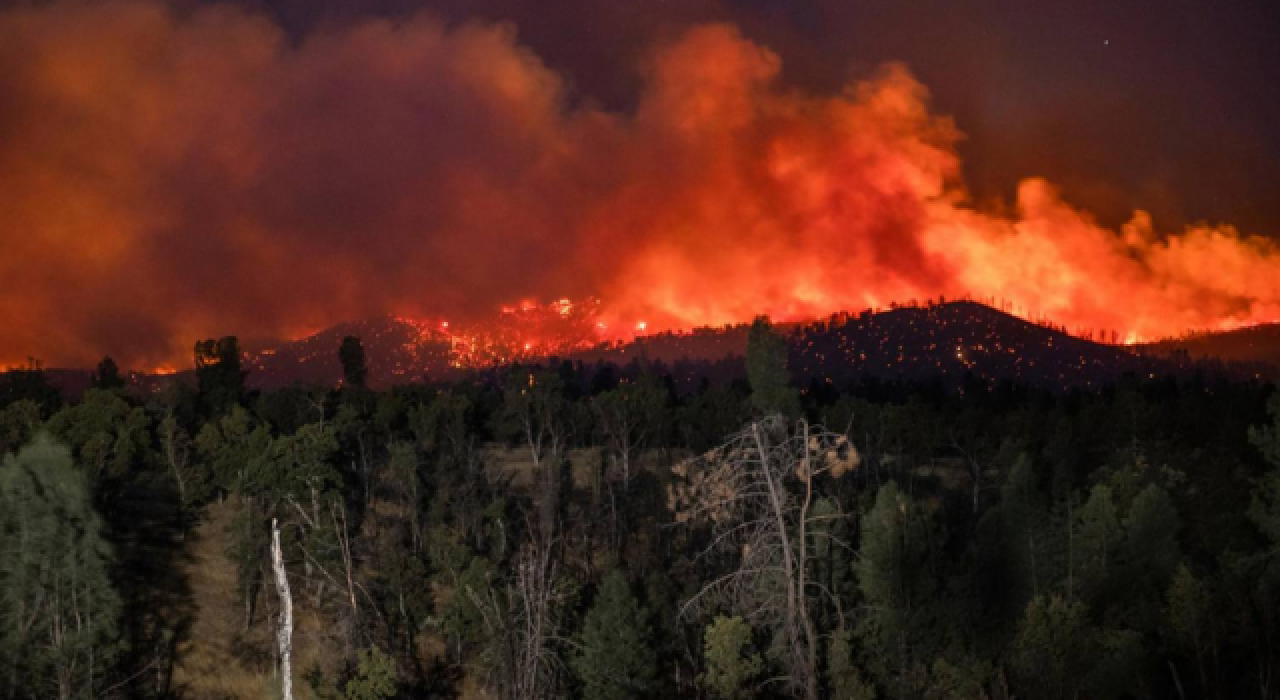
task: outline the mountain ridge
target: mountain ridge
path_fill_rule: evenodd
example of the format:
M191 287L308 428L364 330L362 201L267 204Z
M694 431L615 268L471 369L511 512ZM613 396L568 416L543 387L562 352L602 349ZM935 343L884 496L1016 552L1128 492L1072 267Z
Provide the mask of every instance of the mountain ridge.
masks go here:
M1280 324L1268 324L1229 331L1189 334L1183 338L1136 345L1112 344L1076 336L1048 324L1029 321L983 303L966 300L839 313L821 320L775 324L789 339L791 368L798 384L842 384L867 376L885 379L958 381L965 376L988 381L1015 381L1056 389L1097 388L1128 374L1149 377L1207 371L1243 378L1273 380L1280 376ZM627 341L610 342L598 333L592 307L580 312L563 301L542 307L528 305L518 310L506 309L492 321L457 329L442 319L413 319L389 315L340 323L303 338L246 354L247 386L261 390L293 385L338 386L343 376L337 352L344 336L358 336L365 348L371 387L385 387L397 384L451 379L517 362L544 362L553 359L595 364L661 363L687 384L709 374L720 380L739 375L750 323L640 334ZM89 384L89 370L48 369L63 390L81 390ZM194 381L194 372L189 370L170 375L131 372L132 384L150 391L167 379Z

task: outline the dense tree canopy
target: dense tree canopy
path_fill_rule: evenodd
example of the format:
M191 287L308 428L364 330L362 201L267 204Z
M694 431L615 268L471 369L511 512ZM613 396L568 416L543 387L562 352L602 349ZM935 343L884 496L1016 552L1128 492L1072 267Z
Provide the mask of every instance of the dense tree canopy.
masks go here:
M970 379L954 392L936 385L867 381L797 390L788 374L785 342L761 320L736 379L716 376L709 365L550 363L493 369L450 382L376 390L362 386L358 340L335 352L349 371L341 387L299 386L269 391L246 390L235 338L201 342L192 384L179 375L155 392L118 382L105 359L94 387L63 400L34 365L0 376L0 691L2 697L131 698L264 697L279 692L283 603L275 585L272 522L297 624L291 648L298 687L320 698L442 697L473 689L504 698L991 698L1275 698L1280 686L1280 399L1270 385L1212 379L1129 378L1100 390L1055 393Z
M111 551L104 537L102 520L93 507L89 478L74 464L70 450L39 434L31 445L5 457L0 465L0 623L0 688L7 696L56 697L62 700L96 697L108 684L106 672L119 651L120 600L110 577Z

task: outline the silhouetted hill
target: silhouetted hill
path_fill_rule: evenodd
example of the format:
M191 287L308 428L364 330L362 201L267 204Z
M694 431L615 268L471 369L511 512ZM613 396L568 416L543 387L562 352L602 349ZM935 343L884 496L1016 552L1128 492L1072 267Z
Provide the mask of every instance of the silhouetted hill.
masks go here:
M1072 336L1057 328L1036 324L977 302L961 301L926 306L834 315L825 321L778 325L791 344L791 367L799 384L824 383L840 385L866 377L894 380L934 380L956 385L967 375L980 380L1012 380L1053 389L1100 387L1127 373L1148 377L1204 371L1239 378L1276 378L1280 359L1280 324L1201 334L1140 346L1110 345ZM704 378L719 382L742 376L748 324L651 334L623 343L600 342L591 306L558 302L545 306L526 306L457 328L444 321L386 317L342 323L302 339L246 355L249 387L269 388L298 384L337 386L343 377L337 351L345 335L359 336L365 348L371 386L380 387L426 380L451 378L520 361L538 361L557 357L590 364L660 363L681 388L691 388ZM87 385L91 372L79 370L48 370L51 381L75 396ZM133 373L130 382L143 390L152 390L170 377ZM177 375L179 381L193 381L190 371Z
M349 335L359 337L364 347L369 371L369 385L382 387L422 380L424 376L441 377L450 370L450 343L446 336L422 322L392 317L342 323L302 339L251 355L244 367L250 371L246 381L250 387L267 388L298 384L334 386L342 379L342 370L337 353L343 338Z
M729 357L742 357L745 353L750 324L739 324L713 328L709 327L697 328L687 331L669 331L638 337L628 343L603 343L596 346L571 353L571 359L589 363L604 362L622 365L636 360L672 364L684 359L717 360ZM780 324L779 328L785 331L795 324Z
M839 314L820 322L781 325L792 346L791 364L799 382L843 383L867 376L888 379L958 381L967 374L982 380L1014 380L1048 388L1097 387L1128 373L1144 376L1191 372L1197 364L1189 357L1163 356L1074 337L1058 329L1036 324L979 303L963 301L920 307L904 307L881 312ZM340 325L257 356L250 361L250 385L268 387L298 382L335 385L342 375L336 354L343 335L359 335L366 349L373 386L459 375L468 370L556 356L582 362L625 365L635 361L662 363L683 384L697 381L703 375L718 380L741 375L748 324L652 334L626 343L593 343L590 336L559 336L525 316L526 326L504 336L491 330L483 340L445 331L438 324L389 317ZM541 336L540 347L530 348L519 345L520 336ZM463 341L473 343L465 357L456 347Z
M337 352L345 335L357 336L364 347L369 371L368 383L375 387L456 376L468 371L557 355L562 356L600 343L596 322L597 300L589 299L575 303L565 299L543 305L526 303L517 308L505 308L489 317L452 323L444 319L414 319L392 316L342 323L302 339L251 354L245 366L251 371L247 382L254 387L282 386L294 383L336 385L343 377Z
M1180 338L1167 339L1144 345L1144 351L1161 356L1181 357L1193 360L1210 358L1227 362L1260 365L1259 370L1269 376L1275 377L1275 368L1280 367L1280 323L1270 323L1227 331L1191 333Z
M1098 387L1127 373L1150 376L1182 371L1187 368L1165 359L1143 356L1124 346L1103 344L1075 337L1060 330L1039 325L976 302L962 301L921 307L905 307L879 313L839 314L826 321L809 324L794 332L792 370L805 382L815 378L837 384L865 376L889 379L958 381L967 374L982 380L1011 380L1054 389Z
M1060 329L1036 324L977 302L960 301L934 305L835 315L826 320L805 324L780 324L792 347L791 366L800 384L815 380L839 384L869 376L884 379L960 381L966 374L981 380L1013 380L1048 388L1089 388L1104 385L1127 373L1146 377L1190 373L1200 368L1241 377L1270 376L1255 364L1235 365L1206 358L1247 361L1276 357L1275 348L1280 348L1280 325L1194 337L1201 352L1184 353L1101 343L1072 336ZM748 324L646 335L625 343L599 342L583 328L591 320L560 313L555 305L506 312L492 320L472 324L468 330L449 329L443 322L388 317L340 324L308 337L249 357L249 385L263 388L299 383L335 386L342 377L336 351L345 335L359 336L365 347L373 386L455 377L473 370L556 357L592 364L662 363L685 386L706 376L718 382L741 374Z

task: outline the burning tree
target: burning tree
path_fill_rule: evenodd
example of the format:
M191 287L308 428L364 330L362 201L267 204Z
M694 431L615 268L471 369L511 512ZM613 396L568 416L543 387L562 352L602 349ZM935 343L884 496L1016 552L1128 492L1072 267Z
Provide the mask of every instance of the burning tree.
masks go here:
M774 414L747 426L718 448L677 466L673 471L683 480L671 489L671 504L678 522L709 525L711 540L699 557L712 557L731 566L731 571L712 580L682 606L680 615L726 607L744 616L749 621L775 630L774 653L787 671L786 683L790 691L811 700L818 698L819 637L809 607L814 595L836 598L823 584L809 577L809 560L817 540L835 537L829 528L814 527L820 521L846 517L839 513L818 514L813 512L815 480L827 472L837 477L859 466L859 455L847 438L801 420L794 422Z

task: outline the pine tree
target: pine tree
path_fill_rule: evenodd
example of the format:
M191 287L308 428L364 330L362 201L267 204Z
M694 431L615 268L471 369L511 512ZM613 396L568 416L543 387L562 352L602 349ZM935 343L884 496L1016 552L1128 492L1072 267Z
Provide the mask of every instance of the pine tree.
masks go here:
M1180 519L1173 503L1168 494L1158 486L1153 484L1147 486L1132 502L1124 522L1125 532L1124 555L1128 574L1125 578L1133 593L1143 592L1141 584L1146 584L1146 592L1152 596L1157 595L1165 589L1179 561L1180 555L1177 534L1180 528Z
M33 437L41 423L40 406L36 402L29 399L23 399L10 404L4 408L0 408L0 456L13 451L25 444Z
M132 406L116 392L97 389L87 390L79 403L65 407L48 421L49 430L60 440L70 446L79 464L87 470L93 485L98 485L102 479L122 477L149 457L151 439L150 428L151 420L144 408Z
M24 697L95 697L105 684L104 672L115 655L121 603L108 574L111 551L102 536L102 521L93 508L89 484L83 472L74 466L70 450L41 434L31 446L5 458L0 470L0 660L0 695L13 698L16 690Z
M759 654L751 651L751 627L740 617L717 616L705 631L704 648L707 670L701 680L713 695L724 700L742 700L755 694L750 684L763 669L763 663Z
M1186 564L1181 563L1171 579L1166 596L1167 606L1165 612L1165 634L1171 647L1194 661L1202 693L1207 697L1211 689L1207 669L1207 657L1214 648L1215 643L1212 626L1213 609L1211 596L1208 586L1194 575Z
M109 390L124 388L125 384L125 380L121 377L119 368L115 361L109 356L105 356L98 365L97 370L92 379L92 384L94 388Z
M1072 561L1073 575L1083 596L1089 601L1104 598L1114 577L1115 563L1123 536L1111 490L1108 486L1100 484L1092 489L1089 499L1075 514Z
M854 662L851 646L851 634L846 631L839 631L833 635L828 648L828 681L829 697L833 700L875 700L876 694L875 686L866 680Z
M624 574L616 570L605 577L592 607L586 615L580 637L580 652L572 661L573 669L584 687L587 697L600 700L623 700L646 697L653 686L656 673L656 662L651 643L647 613L633 595Z
M1092 640L1085 606L1078 602L1071 602L1055 595L1049 598L1037 597L1031 601L1020 624L1012 649L1012 666L1018 681L1019 696L1047 700L1077 698L1088 671L1089 661L1092 657Z
M930 574L930 524L918 505L890 481L878 491L874 507L862 518L860 556L854 567L861 591L866 600L868 612L859 631L868 647L878 655L876 673L903 672L910 659L912 640L911 630L916 614L932 595L935 583Z
M384 653L378 647L374 646L358 653L358 668L357 675L346 683L344 690L344 700L383 700L396 696L396 665L394 659Z
M201 398L210 415L218 415L240 401L244 391L244 380L247 373L242 370L242 360L238 338L234 336L228 336L217 339L208 339L197 342L195 346L195 364L197 381Z
M368 372L365 351L360 339L355 336L345 336L342 341L339 351L339 357L342 367L345 386L353 388L365 388Z
M1250 440L1273 467L1259 481L1253 492L1247 516L1272 545L1280 543L1280 391L1272 396L1269 405L1269 413L1272 418L1272 424L1268 426L1251 428L1249 434ZM1269 568L1274 568L1275 557L1269 557Z
M748 334L746 357L746 370L752 391L751 400L754 407L759 413L781 413L789 417L796 417L800 414L799 394L790 384L790 377L787 366L787 346L785 338L775 333L767 319L762 317L755 320Z
M999 534L1001 547L999 554L1009 567L1010 579L1003 584L1010 589L1019 612L1048 579L1048 562L1052 548L1049 524L1049 511L1046 500L1038 484L1034 468L1025 454L1020 454L1017 458L1001 490L1000 506L996 514L1002 530Z

